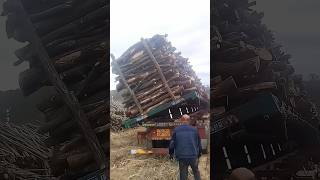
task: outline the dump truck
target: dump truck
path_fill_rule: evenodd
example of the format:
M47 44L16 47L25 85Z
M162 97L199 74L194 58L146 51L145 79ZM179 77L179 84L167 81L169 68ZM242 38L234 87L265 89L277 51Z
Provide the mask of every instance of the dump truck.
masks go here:
M140 115L134 118L130 118L124 121L122 125L126 128L130 128L137 125L141 125L146 128L146 131L142 131L138 132L137 136L138 142L144 142L145 146L149 149L155 154L168 154L168 148L169 144L174 128L178 126L184 124L178 120L182 115L187 114L191 116L191 120L192 124L197 128L200 136L203 153L206 153L208 149L208 136L209 132L208 113L207 108L209 103L199 96L196 92L192 92L188 94L180 99L163 104L158 106L151 110L148 114L144 115Z
M117 60L112 54L112 60L113 73L117 74L119 82L117 85L117 90L123 98L124 107L128 109L127 112L128 119L123 122L123 128L131 128L139 125L145 127L146 131L137 132L137 140L145 142L146 147L151 150L153 154L167 154L170 139L174 128L180 125L179 119L182 115L186 114L190 115L193 125L198 129L201 139L203 150L205 153L208 147L209 109L209 98L202 85L199 79L188 63L188 59L175 52L176 48L172 47L170 42L166 39L167 35L156 35L148 39L143 39L131 47L121 56Z

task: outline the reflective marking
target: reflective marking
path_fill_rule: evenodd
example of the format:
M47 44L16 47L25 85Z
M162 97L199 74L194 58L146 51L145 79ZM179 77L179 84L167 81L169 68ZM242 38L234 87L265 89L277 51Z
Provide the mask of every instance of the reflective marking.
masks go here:
M263 154L264 159L268 158L266 156L266 155L263 145L261 143L261 147Z
M228 155L225 147L223 147L223 150L225 158L228 158Z
M228 157L228 155L225 147L221 148L223 149L223 152L226 159L227 166L229 170L232 169L231 163Z
M275 155L275 152L272 144L270 144L270 146L272 150L272 154Z
M279 151L282 151L280 144L278 142L278 147Z
M247 159L249 164L251 164L251 160L250 156L248 152L247 146L245 144L244 147L245 153L247 157Z
M183 115L181 108L179 108L180 114Z
M226 159L227 165L229 170L233 169L232 168L231 164L229 159Z
M171 119L173 119L173 117L171 113L171 110L169 108L169 114Z
M245 145L244 144L244 149L246 154L248 154L247 146Z
M187 106L186 109L187 113L189 113Z

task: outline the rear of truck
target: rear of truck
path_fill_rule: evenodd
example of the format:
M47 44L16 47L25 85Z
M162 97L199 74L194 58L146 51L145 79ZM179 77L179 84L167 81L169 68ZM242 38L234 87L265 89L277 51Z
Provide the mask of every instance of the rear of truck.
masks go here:
M146 130L137 134L137 138L144 139L148 142L146 146L151 149L154 154L167 154L169 142L174 128L179 125L179 120L182 115L186 114L190 115L200 134L204 151L205 151L208 145L209 107L209 96L204 87L189 63L187 58L182 57L180 52L175 52L176 48L166 39L166 35L156 35L148 39L143 39L129 48L126 52L117 59L113 56L112 66L113 72L118 75L117 79L119 82L117 86L117 90L121 95L123 99L123 104L127 111L128 119L123 122L123 128L131 128L137 126L145 126Z

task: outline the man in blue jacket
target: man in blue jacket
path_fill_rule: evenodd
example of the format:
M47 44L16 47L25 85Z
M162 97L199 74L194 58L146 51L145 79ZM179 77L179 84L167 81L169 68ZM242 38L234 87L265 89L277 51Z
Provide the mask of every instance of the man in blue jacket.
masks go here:
M201 142L198 130L190 125L190 117L187 115L183 115L180 120L185 123L184 124L179 126L174 129L171 141L170 140L169 153L171 158L172 158L174 153L176 158L179 162L180 176L180 180L187 180L188 174L188 167L191 166L194 176L195 180L200 180L200 173L198 168L199 158L201 155Z

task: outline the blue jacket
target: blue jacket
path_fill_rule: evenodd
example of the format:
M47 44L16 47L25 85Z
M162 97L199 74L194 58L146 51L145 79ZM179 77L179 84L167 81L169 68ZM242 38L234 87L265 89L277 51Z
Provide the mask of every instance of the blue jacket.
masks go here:
M177 159L185 159L198 158L201 154L202 147L201 146L201 140L197 129L189 125L182 125L177 127L176 127L173 132L172 138L170 142L169 149L169 153L172 157L173 153L174 153Z

